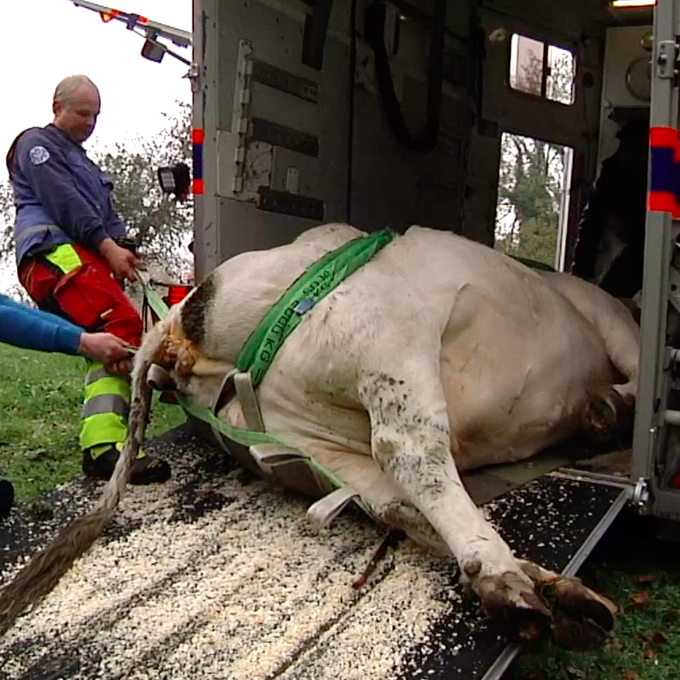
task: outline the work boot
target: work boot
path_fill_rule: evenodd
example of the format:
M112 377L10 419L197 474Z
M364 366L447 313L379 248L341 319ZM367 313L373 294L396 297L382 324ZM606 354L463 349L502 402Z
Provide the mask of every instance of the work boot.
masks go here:
M111 477L120 454L119 448L123 445L107 444L93 447L83 452L83 459L82 468L85 475L92 478L107 480ZM145 485L155 483L163 483L169 479L171 472L169 464L164 460L150 456L141 450L132 467L129 480L132 485Z
M14 498L14 489L12 483L8 480L0 477L0 517L7 517L13 504Z

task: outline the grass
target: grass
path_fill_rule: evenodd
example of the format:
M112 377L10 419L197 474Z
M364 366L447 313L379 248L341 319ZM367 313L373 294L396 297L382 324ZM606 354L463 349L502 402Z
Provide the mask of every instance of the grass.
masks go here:
M622 516L578 574L590 586L614 600L620 608L615 634L604 647L594 652L575 654L546 646L522 655L505 676L509 680L680 680L680 547L654 540L648 521L629 513ZM13 481L20 501L26 502L57 485L80 475L80 453L77 440L84 362L81 358L31 352L0 345L0 470ZM148 434L159 434L185 421L180 407L161 404L155 401Z
M27 502L58 485L81 475L81 454L78 442L79 415L81 406L85 363L82 358L23 350L0 344L0 472L13 482L18 501ZM158 434L186 421L182 410L177 406L154 403L148 435Z

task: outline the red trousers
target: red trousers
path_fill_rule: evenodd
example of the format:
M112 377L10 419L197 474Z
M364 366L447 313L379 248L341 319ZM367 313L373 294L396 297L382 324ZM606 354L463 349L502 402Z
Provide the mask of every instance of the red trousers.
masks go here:
M135 347L140 345L142 333L142 319L115 278L107 262L97 254L77 244L73 246L80 257L81 265L66 273L40 255L25 258L19 268L19 281L40 308L59 314L90 332L106 331L116 335Z

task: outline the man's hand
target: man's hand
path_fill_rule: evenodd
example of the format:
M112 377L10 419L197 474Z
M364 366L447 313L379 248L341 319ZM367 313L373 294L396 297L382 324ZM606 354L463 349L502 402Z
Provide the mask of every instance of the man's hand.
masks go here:
M110 333L89 333L85 332L81 334L78 352L82 355L92 360L101 362L106 365L130 360L130 353L124 340Z
M133 282L137 279L135 272L135 268L141 268L142 264L141 260L131 251L118 245L110 238L106 238L99 246L99 251L106 260L116 276L123 277Z

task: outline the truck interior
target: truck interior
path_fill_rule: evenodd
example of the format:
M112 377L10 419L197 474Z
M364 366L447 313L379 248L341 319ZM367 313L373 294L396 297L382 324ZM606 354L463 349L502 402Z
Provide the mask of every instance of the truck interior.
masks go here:
M501 170L526 160L525 156L542 156L551 167L551 198L558 203L552 262L557 269L568 269L576 238L579 215L603 159L617 149L616 132L629 118L647 114L649 103L649 60L652 8L614 7L603 0L581 0L565 4L519 0L380 2L369 0L319 0L310 7L292 0L285 2L218 3L215 7L220 28L214 76L220 84L217 102L204 101L206 135L213 115L220 160L228 156L234 141L234 94L238 89L239 45L245 42L255 65L248 87L253 133L242 165L221 161L215 191L219 221L235 225L237 216L258 225L252 229L221 227L209 247L219 261L242 249L272 245L292 237L314 221L346 220L365 230L423 224L460 233L491 245L511 240L513 215L497 216L512 209L503 190ZM257 204L257 215L243 204ZM205 156L205 173L214 164Z

